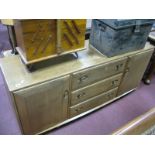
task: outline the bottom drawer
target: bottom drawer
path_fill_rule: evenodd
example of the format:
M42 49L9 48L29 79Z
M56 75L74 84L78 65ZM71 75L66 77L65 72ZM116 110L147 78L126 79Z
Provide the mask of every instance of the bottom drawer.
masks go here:
M113 89L105 93L99 95L79 104L70 108L70 117L72 117L87 111L100 105L114 98L116 95L118 88L114 88L116 89Z

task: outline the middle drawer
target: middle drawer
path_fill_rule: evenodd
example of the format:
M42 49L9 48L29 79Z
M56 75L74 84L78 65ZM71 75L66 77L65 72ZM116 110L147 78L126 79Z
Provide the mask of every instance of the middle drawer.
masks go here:
M121 80L122 74L123 73L116 75L110 78L100 81L88 86L78 90L72 92L71 95L71 106L72 106L81 102L95 96L100 94L104 92L119 86Z

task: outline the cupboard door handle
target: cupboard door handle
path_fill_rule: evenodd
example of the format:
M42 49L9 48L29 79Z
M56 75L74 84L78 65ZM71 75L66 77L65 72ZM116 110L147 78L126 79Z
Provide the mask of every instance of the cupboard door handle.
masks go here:
M64 93L64 98L68 98L69 96L69 90L65 90Z
M87 94L85 92L81 92L83 93L77 95L77 98L80 99Z
M88 75L85 75L79 78L79 82L82 82L88 79Z

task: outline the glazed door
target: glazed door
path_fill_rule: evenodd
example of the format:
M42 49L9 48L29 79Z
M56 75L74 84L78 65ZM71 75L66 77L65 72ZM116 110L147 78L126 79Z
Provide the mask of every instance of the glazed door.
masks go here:
M137 87L139 84L142 78L148 64L151 57L153 51L151 49L150 51L146 51L130 56L129 56L127 65L124 76L122 80L121 84L119 88L118 95L120 95L133 89Z
M34 134L53 126L67 119L68 100L69 84L69 76L67 76L51 81L34 86L27 88L23 90L16 91L14 94L15 100L17 106L17 110L19 114L19 117L21 121L24 134Z

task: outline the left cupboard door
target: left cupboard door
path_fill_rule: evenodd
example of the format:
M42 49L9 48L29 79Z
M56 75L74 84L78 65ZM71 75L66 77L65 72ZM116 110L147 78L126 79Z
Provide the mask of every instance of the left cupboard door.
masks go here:
M44 131L45 130L67 119L67 115L69 100L69 76L66 76L61 78L50 81L40 84L21 90L14 92L15 103L16 103L18 114L19 112L19 117L21 121L23 132L25 134L33 134Z

